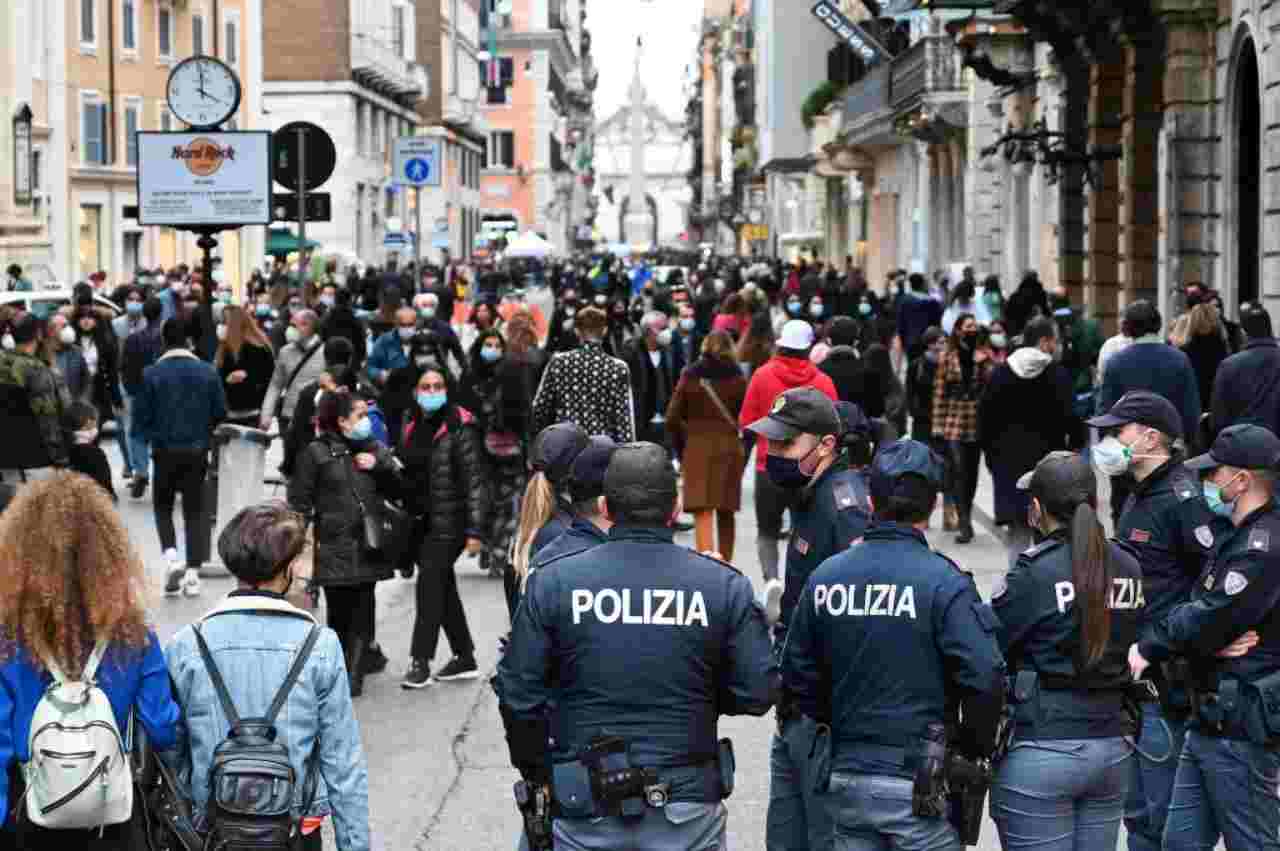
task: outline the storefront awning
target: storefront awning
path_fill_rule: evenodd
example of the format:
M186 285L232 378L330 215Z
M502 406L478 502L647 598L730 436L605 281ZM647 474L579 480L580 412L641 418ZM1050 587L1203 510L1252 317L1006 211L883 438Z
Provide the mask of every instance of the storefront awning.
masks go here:
M275 228L268 231L267 239L265 245L265 255L283 257L299 251L299 242L296 234L285 228ZM302 247L309 249L319 248L321 243L313 240L307 239Z

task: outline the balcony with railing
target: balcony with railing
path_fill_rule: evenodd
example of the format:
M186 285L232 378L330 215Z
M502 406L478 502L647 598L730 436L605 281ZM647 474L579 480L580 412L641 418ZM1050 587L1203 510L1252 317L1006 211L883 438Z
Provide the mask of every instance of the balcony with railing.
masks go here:
M353 31L351 39L352 77L361 84L393 99L415 99L425 94L427 87L426 71L423 67L404 58L392 41L378 37L375 31Z

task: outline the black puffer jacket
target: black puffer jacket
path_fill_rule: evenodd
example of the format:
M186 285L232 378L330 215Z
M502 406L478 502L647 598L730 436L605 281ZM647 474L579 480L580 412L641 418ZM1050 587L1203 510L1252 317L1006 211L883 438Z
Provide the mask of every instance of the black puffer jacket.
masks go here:
M370 472L355 469L353 451L344 439L329 432L320 436L298 455L294 474L289 478L288 499L291 508L309 518L314 524L316 541L312 584L324 587L370 583L391 577L394 566L370 555L363 546L364 534L361 503L372 511L377 511L383 497L400 497L401 485L395 462L389 450L372 440L355 450L375 455L378 463Z
M490 490L481 442L482 436L475 418L466 409L450 403L441 415L427 416L415 405L413 418L406 423L398 454L404 465L403 475L406 507L410 512L426 518L426 534L429 539L440 541L458 541L468 537L483 540L491 507Z

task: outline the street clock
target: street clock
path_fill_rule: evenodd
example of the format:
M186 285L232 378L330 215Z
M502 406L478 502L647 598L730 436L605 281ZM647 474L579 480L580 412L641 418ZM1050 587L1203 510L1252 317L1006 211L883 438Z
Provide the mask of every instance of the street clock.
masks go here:
M235 71L215 57L200 55L183 60L171 71L167 86L167 98L170 109L181 121L192 127L201 129L218 127L238 111L242 94L241 85Z

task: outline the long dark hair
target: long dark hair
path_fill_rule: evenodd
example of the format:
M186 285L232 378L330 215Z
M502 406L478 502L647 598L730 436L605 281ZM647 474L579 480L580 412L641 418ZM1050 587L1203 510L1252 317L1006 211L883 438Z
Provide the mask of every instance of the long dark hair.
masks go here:
M1072 580L1075 591L1075 606L1080 615L1081 635L1080 649L1083 663L1078 666L1082 670L1099 662L1106 652L1111 633L1111 613L1109 601L1113 572L1105 535L1094 506L1088 501L1077 504L1071 518L1058 518L1070 522L1072 569Z

